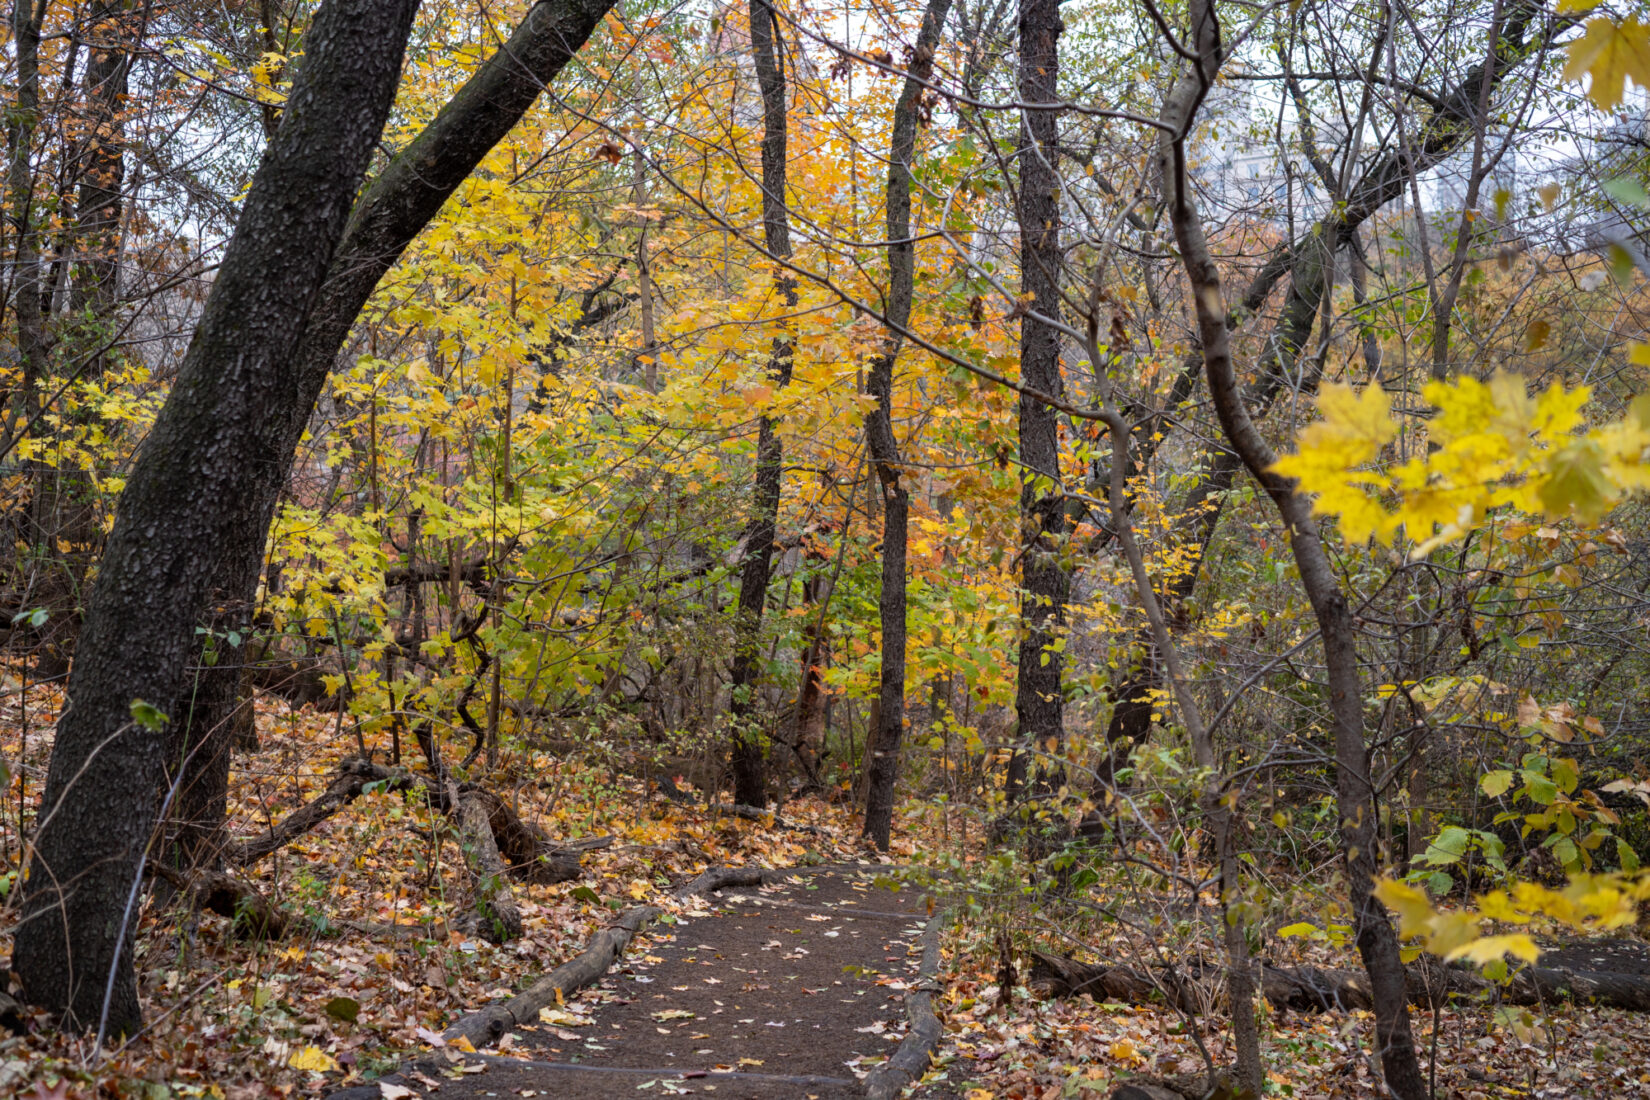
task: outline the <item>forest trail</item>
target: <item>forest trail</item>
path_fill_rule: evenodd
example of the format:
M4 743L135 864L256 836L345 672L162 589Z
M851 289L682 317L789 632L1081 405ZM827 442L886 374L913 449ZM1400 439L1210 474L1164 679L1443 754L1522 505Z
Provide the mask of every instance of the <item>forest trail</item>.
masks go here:
M675 925L654 924L605 978L560 1009L546 1010L538 1026L518 1028L514 1049L526 1058L441 1053L385 1080L427 1096L438 1083L441 1100L523 1096L586 1098L694 1093L720 1100L767 1100L781 1098L840 1100L863 1095L858 1076L892 1053L907 1030L904 993L917 978L920 937L928 916L927 900L918 890L888 878L886 867L839 867L800 871L770 886L731 889L693 902L688 916Z

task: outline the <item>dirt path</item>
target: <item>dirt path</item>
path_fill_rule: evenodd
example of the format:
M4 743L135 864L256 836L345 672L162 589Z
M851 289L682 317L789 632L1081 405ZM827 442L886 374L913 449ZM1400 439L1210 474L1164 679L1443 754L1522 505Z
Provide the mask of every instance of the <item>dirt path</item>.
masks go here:
M734 889L698 902L693 915L674 926L656 924L605 979L532 1027L518 1028L515 1049L527 1059L468 1057L472 1072L425 1063L424 1077L440 1085L439 1100L523 1096L585 1098L697 1094L720 1100L769 1100L773 1098L840 1100L861 1095L858 1075L892 1053L905 1031L904 993L918 966L917 940L927 918L926 899L870 867L805 870L773 886ZM425 1080L396 1078L425 1096L431 1092Z

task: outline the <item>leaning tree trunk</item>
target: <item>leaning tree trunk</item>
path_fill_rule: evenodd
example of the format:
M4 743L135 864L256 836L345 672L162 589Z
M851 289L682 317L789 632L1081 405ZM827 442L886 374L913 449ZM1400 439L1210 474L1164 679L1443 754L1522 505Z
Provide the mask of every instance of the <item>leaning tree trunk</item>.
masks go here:
M868 447L882 491L883 522L880 604L881 639L878 719L868 750L866 811L863 832L881 851L888 849L905 714L906 642L906 565L908 541L909 491L902 481L901 458L892 420L893 374L911 312L914 284L914 243L911 238L911 163L915 153L918 109L951 0L930 0L920 29L909 72L894 110L886 204L889 257L889 285L884 348L871 366L867 385L878 404L865 421Z
M1022 602L1016 701L1020 750L1013 758L1007 782L1011 799L1025 783L1030 751L1063 738L1063 656L1056 644L1064 625L1071 577L1063 559L1066 549L1066 502L1060 470L1057 409L1022 392L1019 402L1019 456L1021 467ZM1022 0L1019 21L1020 55L1019 89L1023 115L1018 154L1020 189L1018 208L1022 292L1030 308L1043 318L1056 319L1061 315L1060 180L1058 173L1058 38L1064 29L1057 0ZM1021 382L1030 389L1055 397L1062 392L1059 332L1048 322L1028 315L1021 322Z
M541 0L528 11L510 39L477 70L418 136L383 169L358 200L296 352L297 397L284 424L284 440L278 448L277 465L256 490L266 496L260 506L271 514L311 414L355 322L383 275L486 155L515 126L599 24L615 0ZM207 854L221 827L235 706L241 705L242 660L236 658L204 670L189 718L200 750L191 756L179 813L185 836L195 836L196 860ZM228 594L253 591L263 565L269 522L240 532L222 549L211 584L229 616L250 616L251 606L230 601ZM219 619L220 634L235 623Z
M760 806L766 804L766 770L761 736L752 728L760 662L760 631L767 598L782 483L783 445L771 416L760 417L753 495L753 513L746 535L735 629L735 651L731 675L734 742L732 761L736 803ZM778 289L787 306L796 305L795 279L784 273L782 262L791 256L786 198L787 116L785 77L776 52L776 15L768 0L751 0L749 10L752 49L763 106L762 173L762 208L765 251L776 261ZM790 382L793 364L793 347L788 339L775 339L767 370L776 390Z
M77 1024L131 1035L142 1023L132 959L133 908L175 738L134 719L137 700L174 714L183 698L185 668L212 589L218 548L267 528L273 495L263 486L284 468L282 453L298 393L293 356L393 98L417 0L326 0L306 38L306 53L279 131L258 170L170 395L133 466L100 567L68 688L68 705L57 730L14 955L28 998Z
M1221 282L1188 188L1185 139L1222 62L1221 35L1213 0L1194 0L1189 14L1196 60L1178 79L1165 100L1160 117L1166 129L1158 148L1164 199L1190 285L1204 357L1207 382L1224 435L1271 499L1289 529L1293 554L1322 636L1334 730L1338 816L1356 937L1370 980L1378 1046L1388 1086L1401 1100L1424 1100L1429 1093L1420 1070L1408 1014L1404 972L1396 934L1387 912L1372 892L1379 864L1376 846L1377 810L1363 729L1362 688L1350 609L1326 553L1308 498L1296 492L1293 483L1270 471L1273 455L1248 414L1236 379Z

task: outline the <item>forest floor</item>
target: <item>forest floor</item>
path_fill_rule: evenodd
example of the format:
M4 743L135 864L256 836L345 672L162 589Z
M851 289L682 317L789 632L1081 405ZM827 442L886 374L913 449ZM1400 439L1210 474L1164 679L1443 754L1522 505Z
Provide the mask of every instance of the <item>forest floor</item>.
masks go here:
M439 1096L651 1096L690 1091L717 1100L742 1095L717 1067L734 1069L752 1096L847 1096L905 1029L901 990L914 963L909 944L926 908L922 891L819 866L876 863L893 879L899 867L941 863L964 887L938 903L960 913L984 897L973 885L998 858L981 848L979 820L965 808L908 799L896 826L894 851L879 857L861 845L852 806L813 798L785 805L788 828L665 801L593 753L582 760L521 751L504 760L490 782L558 841L611 835L611 846L586 854L579 879L547 886L516 884L527 934L500 948L453 927L472 901L460 853L443 819L420 798L373 792L244 873L303 924L278 943L241 940L221 917L146 903L138 933L138 960L147 1028L101 1052L34 1019L27 1034L0 1038L0 1095L73 1098L273 1100L368 1084L418 1058L441 1060ZM1203 1064L1197 1041L1220 1063L1231 1053L1217 1013L1192 1023L1161 1007L1034 999L1017 983L1004 997L999 932L1010 931L1018 944L1112 959L1142 947L1096 933L1074 943L1044 901L1023 896L999 913L993 901L948 929L935 1005L946 1031L935 1065L918 1096L997 1100L1103 1096L1129 1075L1195 1073ZM1556 1006L1546 1014L1479 1005L1414 1016L1425 1065L1435 1063L1439 1096L1460 1099L1650 1097L1650 1017L1590 1007ZM353 721L259 699L260 751L237 760L230 816L243 837L266 827L323 791L341 761L360 754ZM639 936L607 979L491 1049L483 1073L464 1073L440 1033L462 1015L521 988L574 955L621 910L639 903L659 904L670 917ZM1267 1015L1268 1094L1308 1099L1376 1095L1368 1013ZM50 685L22 692L14 672L0 680L0 758L12 772L0 817L0 883L9 897L22 854L17 810L37 800L61 692ZM800 869L799 880L680 903L667 900L670 889L718 865ZM507 1060L608 1066L584 1094ZM1275 962L1350 963L1349 951L1292 941L1270 945ZM0 966L9 958L17 911L0 904ZM411 1100L434 1092L420 1081L398 1093L392 1080L382 1100ZM361 929L401 924L404 934L375 934Z

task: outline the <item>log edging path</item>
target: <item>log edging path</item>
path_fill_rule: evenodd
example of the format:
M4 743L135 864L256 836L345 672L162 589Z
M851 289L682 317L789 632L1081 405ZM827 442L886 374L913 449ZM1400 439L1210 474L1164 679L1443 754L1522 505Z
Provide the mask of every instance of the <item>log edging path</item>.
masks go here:
M884 1035L884 1028L894 1020L875 1023L875 1035L853 1034L873 1031L872 1027L858 1027L860 1023L872 1023L872 1019L863 1015L872 1005L890 1001L896 1002L900 1007L893 1006L896 1021L901 1014L905 1017L905 1034L891 1056L866 1073L861 1069L862 1078L857 1082L845 1073L827 1077L818 1075L833 1073L832 1062L824 1061L812 1053L798 1061L782 1053L764 1053L776 1051L771 1042L760 1049L737 1050L732 1053L756 1055L754 1058L731 1058L725 1052L720 1060L738 1064L730 1074L728 1066L710 1067L706 1062L701 1069L694 1069L686 1064L691 1058L685 1057L679 1067L675 1061L676 1056L689 1056L691 1052L667 1041L658 1045L658 1039L642 1044L656 1054L664 1054L665 1059L637 1061L634 1049L628 1065L603 1065L589 1064L578 1057L578 1051L574 1050L571 1063L564 1060L565 1056L551 1051L561 1051L560 1047L551 1047L535 1036L540 1036L541 1010L560 1008L576 993L601 981L604 990L609 984L602 980L619 969L627 949L646 927L666 913L662 905L636 905L624 911L609 925L596 931L577 955L535 981L513 997L493 1003L459 1018L445 1032L446 1048L432 1055L422 1055L405 1063L398 1072L381 1079L392 1084L398 1081L413 1082L430 1079L425 1075L442 1069L442 1059L449 1063L461 1050L473 1047L478 1053L468 1053L463 1056L466 1061L485 1064L487 1069L481 1078L468 1078L466 1083L487 1089L483 1082L497 1077L499 1073L506 1074L506 1079L498 1079L498 1085L525 1084L537 1089L549 1088L548 1096L564 1092L568 1095L617 1095L645 1085L622 1085L620 1081L639 1074L645 1078L648 1074L669 1076L681 1079L708 1077L716 1081L728 1082L735 1079L743 1084L736 1085L735 1089L754 1089L750 1096L794 1096L812 1095L817 1087L821 1096L842 1097L862 1095L887 1100L898 1095L903 1089L923 1076L943 1035L943 1029L934 1011L933 995L939 988L937 983L940 965L940 939L944 923L942 915L933 910L932 901L927 902L928 911L926 924L922 923L925 915L919 903L913 912L911 895L907 895L900 904L906 924L902 942L890 943L880 951L874 950L874 945L892 937L892 932L876 932L873 926L890 927L887 921L897 915L892 912L881 912L891 907L872 900L863 893L866 889L864 871L884 875L897 869L875 865L851 865L837 867L772 869L748 867L727 867L715 868L672 890L667 896L673 902L683 902L739 887L770 887L761 897L730 892L723 897L720 920L731 919L735 924L717 924L723 935L739 936L735 929L742 926L746 928L745 937L752 936L755 928L762 927L758 911L766 915L766 920L781 919L781 926L793 924L798 925L793 932L837 938L802 939L793 941L796 946L783 950L795 950L805 957L811 953L799 945L806 944L826 953L818 956L819 962L808 964L797 963L781 964L783 969L769 978L774 982L774 991L766 994L752 992L753 986L748 982L742 987L754 998L770 998L784 994L783 985L791 990L790 996L794 996L799 986L816 986L821 988L800 989L801 994L808 995L793 1003L799 1006L812 1006L812 1015L807 1007L798 1007L793 1014L817 1022L805 1023L799 1018L791 1026L805 1028L824 1027L824 1031L805 1031L806 1035L815 1036L810 1047L800 1048L809 1051L841 1051L834 1057L845 1060L858 1053L868 1058L877 1052L868 1050L862 1043L874 1043L883 1037L892 1042L897 1030ZM863 976L857 981L849 979L847 974L841 975L845 981L832 982L818 972L822 964L828 964L830 973L836 973L837 963L857 963L862 960L860 955L842 953L853 940L854 950L871 949L870 953L863 956L866 974L887 973L881 969L881 954L888 954L887 962L893 962L896 956L911 959L920 957L913 976L908 968L904 977L896 970L892 977L882 977L876 984L885 987L892 983L892 989L875 990L868 988L869 984ZM740 1028L732 1022L731 1017L739 1015L736 1002L748 1004L744 1011L756 1016L763 1010L758 1006L754 1012L749 1003L729 986L732 997L717 991L718 996L728 997L728 1016L721 1016L724 1000L688 1002L687 1007L696 1010L704 1021L699 1026L709 1025L713 1019L721 1022L722 1031L711 1029L731 1043L742 1039L739 1034L722 1035L724 1031L745 1032L743 1042L748 1043L752 1041L751 1031L762 1032L762 1027ZM757 942L745 941L727 955L727 961L719 965L731 968L734 974L718 971L723 978L734 979L742 971L741 962L757 968L748 974L759 975L763 965L757 958L767 959L771 963L778 953L771 956L762 954L769 947L778 947L778 941L768 944L759 942L771 936L772 932L761 932ZM504 1057L479 1052L481 1048L497 1045L505 1035L519 1029L528 1037L528 1048L519 1051L528 1058ZM638 995L644 988L651 990L647 995L649 1008L653 1008L652 990L665 988L658 985L646 987L640 985L630 986L629 981L647 982L651 980L644 975L632 978L619 977L620 985L633 1000L629 1003L621 998L619 1004L631 1003L631 1007L621 1011L613 1019L620 1021L641 1010L642 1005L634 1003L633 989ZM381 1092L376 1081L369 1084L341 1090L331 1094L330 1100L377 1100ZM648 1026L639 1029L651 1037L656 1029L662 1035L667 1029L652 1027L656 1019L643 1019L639 1022ZM839 914L846 924L834 924L830 927L841 931L829 930L822 924L801 925L801 921L818 922L837 919ZM796 979L797 965L813 966L813 978ZM673 1012L653 1015L668 1020L692 1015L692 1012ZM849 1002L846 1008L834 1005L833 997L846 996ZM842 970L858 975L862 968L858 965L843 965ZM594 1059L598 1062L614 1062L610 1052ZM646 966L639 972L630 971L630 964L626 964L623 973L629 975L640 973L646 975ZM859 880L862 884L851 891L843 884ZM788 1020L791 1013L779 1012L776 1021ZM816 901L810 896L818 883L821 892ZM722 1042L706 1042L706 1046L714 1045L719 1049L727 1050ZM711 940L726 947L731 946L713 934ZM791 885L789 890L781 889L776 893L771 892L782 883ZM781 1042L779 1052L787 1049L798 1050L793 1046ZM689 972L686 980L697 983L700 979ZM765 1033L774 1037L791 1034L788 1032ZM785 1027L785 1022L773 1022L769 1027ZM649 956L648 963L662 963L662 960ZM660 1068L644 1070L633 1068L639 1065ZM443 1094L458 1082L448 1081ZM695 1035L694 1039L711 1039L710 1035ZM672 971L677 977L669 980L683 980L679 971ZM611 1047L610 1040L598 1037L600 1042ZM699 1056L710 1054L710 1050L697 1050ZM755 989L768 990L769 986L761 983ZM785 1001L776 1002L780 1008L789 1007ZM597 1052L605 1049L599 1045L589 1048ZM854 1057L849 1066L861 1061L860 1057ZM631 1020L625 1027L634 1027L637 1021ZM741 925L739 914L733 910L743 912L744 918ZM598 1084L603 1080L611 1082L606 1087ZM856 940L851 937L862 935L869 938ZM563 1030L559 1033L567 1038L573 1038ZM751 924L752 917L758 917L759 923ZM802 1039L804 1035L795 1035L792 1041ZM621 1025L618 1021L610 1025L617 1029ZM840 987L833 992L824 986ZM877 908L865 908L867 901ZM685 989L689 987L678 985L670 988ZM660 954L671 955L672 951L664 950ZM752 1020L741 1020L742 1024L751 1024ZM672 1068L665 1068L667 1057ZM740 950L749 951L749 955L741 955ZM625 1057L619 1057L618 1062L625 1063ZM788 960L799 956L787 954ZM717 954L714 958L721 960L724 956ZM761 981L760 977L752 977L752 981ZM890 993L888 997L882 998L881 993ZM668 1050L676 1050L676 1055L669 1054ZM699 943L701 949L710 945ZM827 902L827 897L839 899ZM779 976L784 976L786 981L779 981ZM805 969L801 972L805 975L810 972ZM879 880L875 885L885 885ZM620 1050L631 1049L621 1046ZM828 944L832 950L825 950ZM764 951L757 951L759 945ZM722 1091L728 1091L725 1084ZM879 892L873 888L872 894ZM898 996L903 989L903 997ZM609 1019L604 1014L602 1020ZM711 965L707 962L699 965Z

